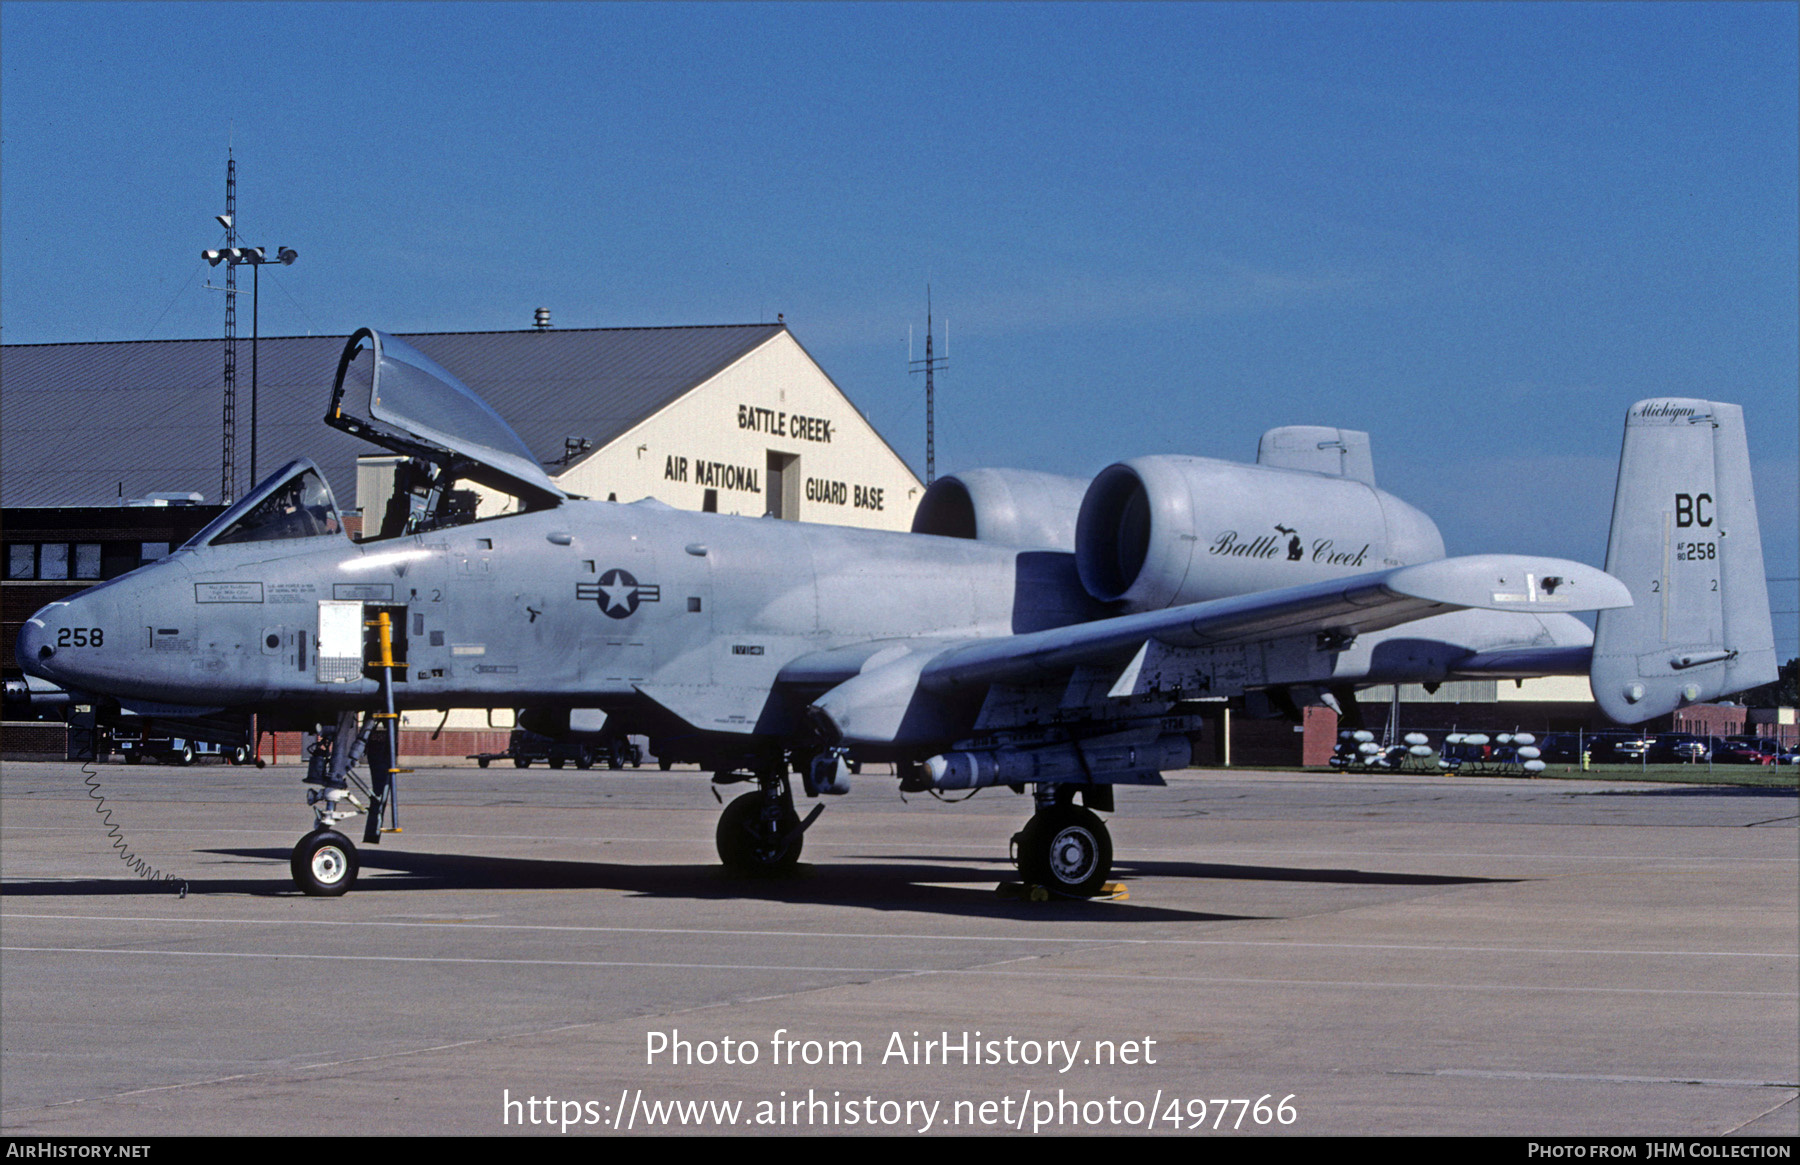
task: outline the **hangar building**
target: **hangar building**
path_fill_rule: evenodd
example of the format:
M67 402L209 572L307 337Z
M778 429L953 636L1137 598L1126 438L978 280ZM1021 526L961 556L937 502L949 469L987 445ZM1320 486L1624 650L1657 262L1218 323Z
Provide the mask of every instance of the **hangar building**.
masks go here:
M416 334L402 337L468 384L513 426L559 485L572 494L629 501L652 496L680 508L906 530L923 485L786 328L780 324ZM104 506L174 490L220 501L220 340L8 345L0 353L0 507ZM258 473L265 475L296 455L317 461L347 511L381 505L386 496L361 497L362 487L384 484L370 447L321 423L346 336L263 338L258 355ZM254 484L248 471L250 408L248 344L239 342L237 402L238 495Z

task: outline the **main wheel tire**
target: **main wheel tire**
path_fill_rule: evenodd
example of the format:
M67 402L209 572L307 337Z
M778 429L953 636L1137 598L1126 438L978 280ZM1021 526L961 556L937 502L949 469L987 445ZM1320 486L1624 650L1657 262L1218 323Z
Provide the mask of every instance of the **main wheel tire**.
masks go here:
M584 746L579 752L576 759L577 768L581 770L589 770L593 767L594 760L592 752Z
M531 762L528 758L522 757L515 757L513 761L515 768L524 769L529 767Z
M178 757L179 763L185 766L195 764L196 754L192 744L183 747Z
M728 872L749 876L777 875L791 871L798 862L805 837L795 832L800 822L797 813L789 806L784 805L773 824L764 819L765 793L756 791L743 794L728 803L717 825L716 840L719 855Z
M559 770L563 769L565 765L565 761L560 758L552 758L547 762L550 768L554 770Z
M660 770L666 772L671 770L673 761L669 758L658 758L658 765Z
M355 848L348 838L333 830L320 829L305 835L295 847L291 859L291 873L296 884L307 894L313 896L338 896L347 892L355 883L359 869L359 862Z
M230 755L229 763L236 766L240 766L249 763L251 758L249 748L245 746L237 746Z
M484 757L477 757L478 765L482 770L488 768L490 763L490 758Z
M1035 814L1017 838L1019 870L1026 881L1072 897L1092 897L1100 891L1111 872L1112 844L1104 823L1088 809L1073 805L1052 808Z

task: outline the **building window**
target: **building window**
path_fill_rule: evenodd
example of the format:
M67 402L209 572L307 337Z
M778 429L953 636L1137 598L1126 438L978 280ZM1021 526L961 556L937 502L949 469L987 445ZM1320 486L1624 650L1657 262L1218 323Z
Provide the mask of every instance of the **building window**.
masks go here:
M30 580L34 579L63 580L67 579L98 580L105 576L104 546L100 543L48 543L44 544L14 543L7 546L6 578L10 580Z
M170 544L166 542L142 542L140 548L140 555L142 562L147 563L153 562L167 556L170 551Z
M39 579L67 579L69 575L69 545L61 543L50 543L39 546Z

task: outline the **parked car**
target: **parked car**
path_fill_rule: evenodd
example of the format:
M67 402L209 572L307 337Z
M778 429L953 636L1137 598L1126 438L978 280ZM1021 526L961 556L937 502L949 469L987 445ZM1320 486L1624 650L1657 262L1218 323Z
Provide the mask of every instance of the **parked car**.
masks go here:
M546 763L551 769L561 769L572 762L579 769L588 770L597 762L605 761L610 769L618 770L628 765L635 768L642 764L643 750L636 740L623 736L609 736L599 740L572 741L556 739L516 727L510 735L508 749L502 753L471 754L481 768L487 768L492 761L510 759L516 768L529 768L533 762Z
M1587 745L1591 762L1598 764L1640 763L1650 742L1640 737L1629 737L1617 735L1599 735L1588 738Z
M177 737L152 731L148 733L133 729L118 728L113 731L113 746L123 754L128 763L137 764L147 760L188 765L203 757L216 757L235 765L247 764L253 757L248 744L224 745L213 742Z
M1645 756L1646 762L1657 764L1684 763L1694 763L1706 761L1712 752L1706 739L1692 734L1676 733L1658 735L1652 742Z
M516 768L528 768L534 761L546 763L552 769L560 769L571 762L580 769L590 769L594 762L594 750L585 743L558 740L516 727L511 733L508 752Z
M1738 741L1728 740L1719 743L1713 753L1714 764L1746 764L1765 765L1773 763L1774 756L1753 745Z
M1591 746L1592 738L1575 733L1549 733L1540 738L1538 742L1541 758L1548 763L1579 763L1582 751Z

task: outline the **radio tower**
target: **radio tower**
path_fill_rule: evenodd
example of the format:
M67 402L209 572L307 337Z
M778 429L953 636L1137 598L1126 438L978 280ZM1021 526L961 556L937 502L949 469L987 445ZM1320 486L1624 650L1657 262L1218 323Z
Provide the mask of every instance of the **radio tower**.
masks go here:
M926 391L926 468L925 485L930 486L935 478L935 430L934 371L947 367L947 337L946 342L946 354L943 358L933 357L933 347L931 302L931 290L928 284L928 315L926 345L926 354L923 360L912 360L909 353L909 375L924 371Z
M235 500L235 428L236 346L235 263L227 263L226 268L226 309L224 331L222 467L221 500L227 504ZM219 219L226 229L225 248L229 251L237 249L237 235L235 221L235 160L228 146L228 160L225 213Z

